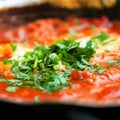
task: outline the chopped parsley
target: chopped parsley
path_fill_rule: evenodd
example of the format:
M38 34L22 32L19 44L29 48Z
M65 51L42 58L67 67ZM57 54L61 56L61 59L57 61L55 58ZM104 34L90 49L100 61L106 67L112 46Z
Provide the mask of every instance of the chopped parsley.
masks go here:
M12 49L12 51L15 51L17 48L17 46L12 42L9 44Z
M60 89L68 85L70 79L69 78L71 74L71 70L73 69L78 70L86 70L91 68L91 64L89 62L90 58L94 56L93 55L95 52L94 48L92 46L92 42L90 41L87 42L85 47L80 47L80 42L77 42L73 40L60 40L62 41L58 41L54 44L50 46L43 46L39 44L36 44L36 46L33 51L26 52L22 58L15 60L11 60L11 69L14 74L14 76L12 80L8 80L4 81L10 85L11 86L5 89L8 91L13 91L17 90L17 87L22 86L30 87L40 89L40 90L53 91ZM3 61L6 62L8 61Z
M71 70L81 71L86 70L90 70L90 71L95 73L96 74L103 74L105 71L100 64L92 64L88 61L94 56L95 51L94 47L101 45L103 45L112 41L112 40L108 34L104 32L101 32L101 34L97 36L95 36L88 41L84 47L81 46L81 42L77 42L73 39L65 40L60 40L56 41L53 45L49 46L43 46L40 44L36 43L36 45L33 51L26 52L24 55L16 60L14 58L13 60L9 59L4 59L3 62L5 64L10 63L11 65L11 69L14 74L13 79L9 80L7 80L3 78L0 79L0 82L4 82L8 84L9 85L6 89L6 91L11 92L15 92L19 87L20 86L33 88L48 91L54 91L62 88L68 85L70 80ZM108 66L106 67L114 67L119 65L120 61L119 57L117 60L111 60L107 61ZM10 43L14 51L15 49L14 43ZM71 29L70 34L76 35L75 31L74 33ZM39 100L36 96L35 101Z
M111 60L113 59L107 61L108 66L106 67L108 68L112 68L116 67L120 65L120 58L119 58L115 60Z
M62 40L56 41L54 45L48 46L43 46L37 43L33 51L26 52L22 58L19 58L19 56L17 60L3 59L4 64L10 63L11 65L11 69L14 74L14 75L13 79L9 80L5 80L3 76L0 80L0 82L4 82L8 84L9 85L6 89L6 91L11 92L15 92L19 87L20 86L34 88L47 91L54 91L62 88L68 85L70 79L69 78L71 74L71 70L75 70L79 71L88 70L95 73L96 74L103 74L105 71L100 64L90 64L89 62L90 58L92 58L96 50L92 47L96 44L97 45L106 43L109 40L105 41L110 37L104 32L103 31L100 35L96 36L95 36L90 40L88 41L84 47L82 47L80 42L76 42L76 41L72 39L66 40ZM119 57L117 60L111 60L107 61L108 67L114 66L118 66L120 62L120 61ZM38 101L38 97L36 96L34 101Z
M92 43L93 41L94 47L108 44L108 43L113 41L113 39L111 39L111 37L105 32L103 31L99 34L101 35L97 35L91 38Z
M105 71L100 64L96 64L92 65L91 71L95 73L96 74L103 74Z
M3 62L5 64L10 63L12 61L9 59L4 59Z
M15 91L19 88L16 86L8 86L6 89L6 91L11 92L17 92Z
M77 32L72 29L71 29L67 32L70 34L74 37L77 38L78 36Z
M99 74L101 74L105 72L105 70L101 68L99 69L94 70L94 73Z

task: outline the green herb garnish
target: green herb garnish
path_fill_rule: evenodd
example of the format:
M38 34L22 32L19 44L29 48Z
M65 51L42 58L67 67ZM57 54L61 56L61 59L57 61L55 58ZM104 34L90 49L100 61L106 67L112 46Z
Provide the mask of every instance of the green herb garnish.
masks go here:
M94 64L96 65L92 65L91 71L95 73L96 74L103 74L105 71L101 65L99 64Z
M12 51L15 51L17 48L17 46L12 42L9 44L12 49Z
M101 69L94 70L94 73L97 74L101 74L105 72L105 70L101 68Z
M106 32L102 31L100 35L97 35L92 38L91 39L92 43L93 41L94 47L98 46L105 45L113 41L113 39L111 39L111 38Z
M111 60L113 59L107 61L108 66L106 67L108 68L112 68L116 67L120 65L120 58L119 58L115 60Z
M9 59L4 59L3 62L4 64L11 63L11 60Z
M77 32L71 29L67 32L70 34L74 37L77 38L78 36Z
M6 91L11 92L17 92L15 91L19 88L16 86L8 86L6 89Z
M22 86L30 87L35 88L42 90L53 91L60 89L68 85L70 79L69 78L72 69L79 70L86 70L91 68L91 64L89 62L90 58L94 56L93 55L95 52L94 48L91 46L93 46L91 41L89 41L87 42L85 47L80 47L80 42L77 42L73 40L60 40L62 41L58 41L54 44L50 46L43 46L39 44L36 44L36 46L33 51L26 52L22 58L15 60L11 60L11 69L14 74L14 79L10 80L2 81L5 82L11 86L5 89L8 91L13 91L17 90L17 87ZM6 59L5 63L10 61Z

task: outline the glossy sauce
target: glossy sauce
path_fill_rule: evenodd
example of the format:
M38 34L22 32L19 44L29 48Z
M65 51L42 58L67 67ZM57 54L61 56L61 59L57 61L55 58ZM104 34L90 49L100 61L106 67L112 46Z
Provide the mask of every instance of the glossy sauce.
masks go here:
M111 59L115 59L120 57L119 54L115 54L105 53L106 54L101 54L100 57L95 57L90 61L100 63L105 69L107 71L102 74L96 74L92 72L87 70L78 72L74 70L72 71L72 75L70 76L70 80L69 85L60 90L53 92L41 91L36 89L26 88L20 88L15 92L7 92L5 89L8 85L5 83L0 82L0 98L3 99L22 103L43 102L62 102L76 104L87 104L102 105L111 104L116 102L120 103L120 65L114 68L106 68L106 58ZM74 34L69 34L69 30L73 30L77 33L77 38L83 38L85 37L99 34L100 32L104 30L112 36L119 36L120 32L120 22L118 21L111 21L106 17L104 16L100 18L87 19L89 18L78 18L70 17L63 21L59 19L48 19L38 20L32 23L28 23L27 25L21 26L15 29L12 29L8 31L2 32L0 34L0 60L2 60L6 58L11 58L12 54L11 50L8 46L9 42L13 42L20 43L24 44L26 46L30 46L34 47L34 43L37 42L43 45L49 45L53 44L57 39L65 38L63 39L76 37ZM12 74L10 70L10 66L8 65L4 65L1 61L0 66L0 76L3 75L8 79L12 79ZM6 46L8 47L3 47L3 43Z

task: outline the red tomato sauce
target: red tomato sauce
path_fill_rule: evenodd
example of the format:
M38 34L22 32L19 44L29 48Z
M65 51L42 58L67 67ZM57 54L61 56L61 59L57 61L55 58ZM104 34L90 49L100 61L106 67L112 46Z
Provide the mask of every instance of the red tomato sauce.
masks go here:
M60 90L55 91L53 92L41 91L36 89L26 88L21 87L15 92L8 92L4 89L8 86L6 83L0 82L0 98L3 99L22 103L41 102L62 102L80 104L95 104L99 105L104 104L115 103L116 101L120 103L120 66L118 66L114 68L105 68L106 72L102 74L96 74L87 70L78 72L74 70L72 72L70 79L69 85ZM23 26L3 32L0 33L0 44L3 44L8 43L12 41L19 43L23 43L27 45L34 45L35 41L43 45L49 45L53 44L57 39L65 38L63 39L76 37L74 34L69 34L69 30L74 30L77 34L78 39L79 38L90 36L95 34L99 34L103 29L111 35L119 35L120 33L120 22L118 21L113 21L115 22L110 21L107 17L103 16L104 17L91 19L89 18L78 18L70 17L65 20L55 19L45 19L34 21L36 22L29 23ZM12 74L9 66L6 66L2 64L0 64L0 75L4 75L6 79L12 78ZM10 58L11 56L11 50L5 50L7 51L0 52L0 60L3 60L5 58ZM106 65L104 61L105 57L107 56L111 58L111 54L106 54L104 57L94 58L94 60L98 61L105 67ZM120 57L114 54L113 55L112 59L113 58L115 59Z

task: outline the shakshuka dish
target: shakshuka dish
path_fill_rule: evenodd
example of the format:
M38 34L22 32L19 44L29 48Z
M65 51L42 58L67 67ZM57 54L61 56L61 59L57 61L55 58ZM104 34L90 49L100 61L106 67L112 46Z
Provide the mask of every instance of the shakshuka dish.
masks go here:
M103 105L120 104L120 21L112 20L105 16L98 18L71 17L65 18L67 19L62 20L58 18L51 18L39 19L21 26L8 30L0 31L0 99L17 103L41 103L45 102L56 103L65 103L87 105Z

